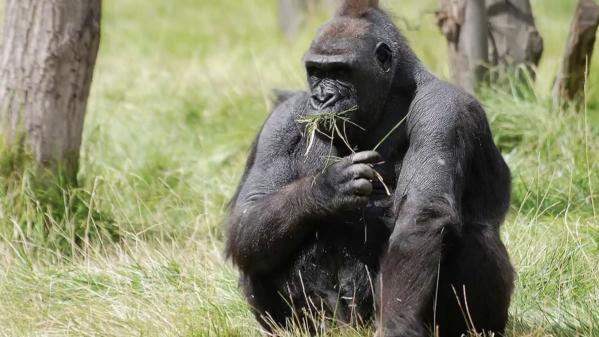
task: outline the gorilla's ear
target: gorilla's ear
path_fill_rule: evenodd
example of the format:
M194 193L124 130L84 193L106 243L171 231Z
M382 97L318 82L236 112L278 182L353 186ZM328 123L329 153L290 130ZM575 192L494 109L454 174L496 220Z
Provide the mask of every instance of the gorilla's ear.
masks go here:
M379 0L344 0L342 4L338 13L341 16L359 17L364 15L367 11L369 7L378 8Z

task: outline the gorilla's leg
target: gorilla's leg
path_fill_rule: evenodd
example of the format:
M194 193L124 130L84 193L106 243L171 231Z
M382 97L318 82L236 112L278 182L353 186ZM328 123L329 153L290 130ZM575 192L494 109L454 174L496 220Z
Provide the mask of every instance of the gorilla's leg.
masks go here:
M292 315L291 307L276 290L278 287L270 282L266 277L256 277L246 276L241 279L242 287L255 317L264 329L271 332L276 328L284 328L287 324Z
M508 311L514 278L514 273L506 249L500 240L497 230L490 227L472 226L466 226L462 236L454 242L448 242L448 250L440 269L438 300L436 307L436 324L440 329L440 336L447 337L458 337L469 330L474 329L479 332L493 332L503 335L508 317Z

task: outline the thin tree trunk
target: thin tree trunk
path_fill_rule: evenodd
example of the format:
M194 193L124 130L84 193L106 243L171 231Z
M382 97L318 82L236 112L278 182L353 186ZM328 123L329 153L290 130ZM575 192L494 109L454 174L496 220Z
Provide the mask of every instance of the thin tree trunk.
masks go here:
M437 13L437 24L448 41L451 70L453 81L467 89L471 89L472 56L469 51L472 47L466 47L466 41L479 41L478 52L486 45L488 49L487 66L491 67L497 73L510 73L518 69L523 65L532 71L538 63L543 51L543 40L536 29L529 0L484 0L486 19L484 19L482 14L478 16L467 14L479 13L481 2L471 3L477 6L473 13L468 10L472 0L440 0L440 9ZM482 42L481 34L487 32L487 42Z
M534 68L539 62L543 52L543 41L536 27L529 0L486 0L489 20L489 26L491 31L489 36L491 47L490 49L491 57L490 61L492 65L497 66L501 72L511 72L521 65L523 65L529 70L531 75L534 75Z
M599 24L599 6L592 0L579 0L571 27L560 71L557 77L554 89L554 98L563 102L580 102L584 95L585 76L591 61L596 35L597 28Z
M28 153L42 166L54 169L60 168L74 181L78 168L78 160L87 101L99 44L100 32L101 0L6 0L5 18L0 56L0 106L6 143L14 149Z
M448 41L451 70L452 77L456 83L469 92L473 92L477 85L484 77L484 70L488 62L488 47L487 43L488 27L484 0L441 0L441 10L437 14L438 24L442 31L446 36Z
M314 11L316 7L321 6L332 8L338 3L334 0L278 0L278 15L279 25L286 38L291 39L295 37L307 18L308 14Z
M468 78L468 88L471 92L485 78L485 71L488 67L488 47L487 43L488 27L485 4L484 0L467 0L465 11L465 22L462 29L462 33L460 37L460 44L464 45L464 50L468 58L469 67Z
M303 1L293 0L279 0L278 10L278 14L279 24L282 31L286 37L290 39L295 37L303 19L304 14L305 10Z

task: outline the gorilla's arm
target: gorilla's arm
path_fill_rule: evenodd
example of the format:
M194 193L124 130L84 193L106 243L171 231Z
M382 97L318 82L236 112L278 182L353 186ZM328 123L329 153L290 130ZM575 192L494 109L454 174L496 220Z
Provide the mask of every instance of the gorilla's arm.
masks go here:
M227 243L227 253L245 273L263 273L277 268L290 259L290 255L298 249L308 234L314 232L315 220L335 213L340 209L365 205L372 190L372 186L369 180L374 178L374 170L366 163L374 163L382 160L376 152L362 152L342 159L323 170L317 177L311 176L299 177L296 156L300 142L304 142L295 121L293 111L298 105L305 106L292 99L277 108L271 115L265 124L259 136L242 181L237 198L233 202L228 221L229 233Z
M282 261L289 259L289 255L294 252L304 239L307 233L313 230L306 220L315 215L318 207L312 194L312 178L303 178L276 186L268 187L266 177L284 176L286 172L274 169L254 168L249 176L229 219L229 236L227 244L227 253L244 272L264 272L278 267ZM270 163L275 167L279 165L281 161L274 160Z
M228 220L227 254L245 273L264 272L276 268L293 252L311 230L304 222L317 209L312 192L312 178L299 178L296 173L295 160L291 156L300 136L293 126L292 112L294 104L288 103L279 105L269 116L255 142L237 193L232 203Z
M465 126L461 118L470 108L461 102L457 102L451 97L442 100L432 89L431 97L421 93L411 109L408 125L409 148L404 158L394 199L395 226L389 241L388 249L382 259L381 264L382 291L380 307L383 317L384 336L424 336L422 322L427 320L423 316L430 311L431 300L435 293L437 276L444 247L452 237L459 236L461 231L460 205L463 188L464 172L467 167L469 146L463 140L468 137L462 131Z

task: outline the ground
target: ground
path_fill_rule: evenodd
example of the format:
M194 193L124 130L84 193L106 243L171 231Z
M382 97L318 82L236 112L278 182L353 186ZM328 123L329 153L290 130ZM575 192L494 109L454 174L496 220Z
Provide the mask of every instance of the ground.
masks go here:
M3 163L0 181L0 336L257 336L261 335L237 287L237 272L223 257L223 231L220 224L242 169L249 145L270 108L271 87L300 89L305 86L301 58L317 26L327 17L323 12L314 15L298 38L288 42L276 28L275 0L121 0L104 2L102 41L85 128L79 187L55 194L39 189L26 165L8 171ZM585 107L556 109L549 91L557 70L575 0L532 0L538 25L545 40L546 50L533 91L516 86L484 89L480 96L492 124L494 135L512 170L514 183L512 207L502 233L518 273L508 336L599 336L599 223L597 218L599 177L599 55L593 58L588 86L588 103ZM448 69L445 44L434 23L435 0L385 0L416 51L433 72L447 79ZM344 329L327 332L331 336L364 336L368 332Z

